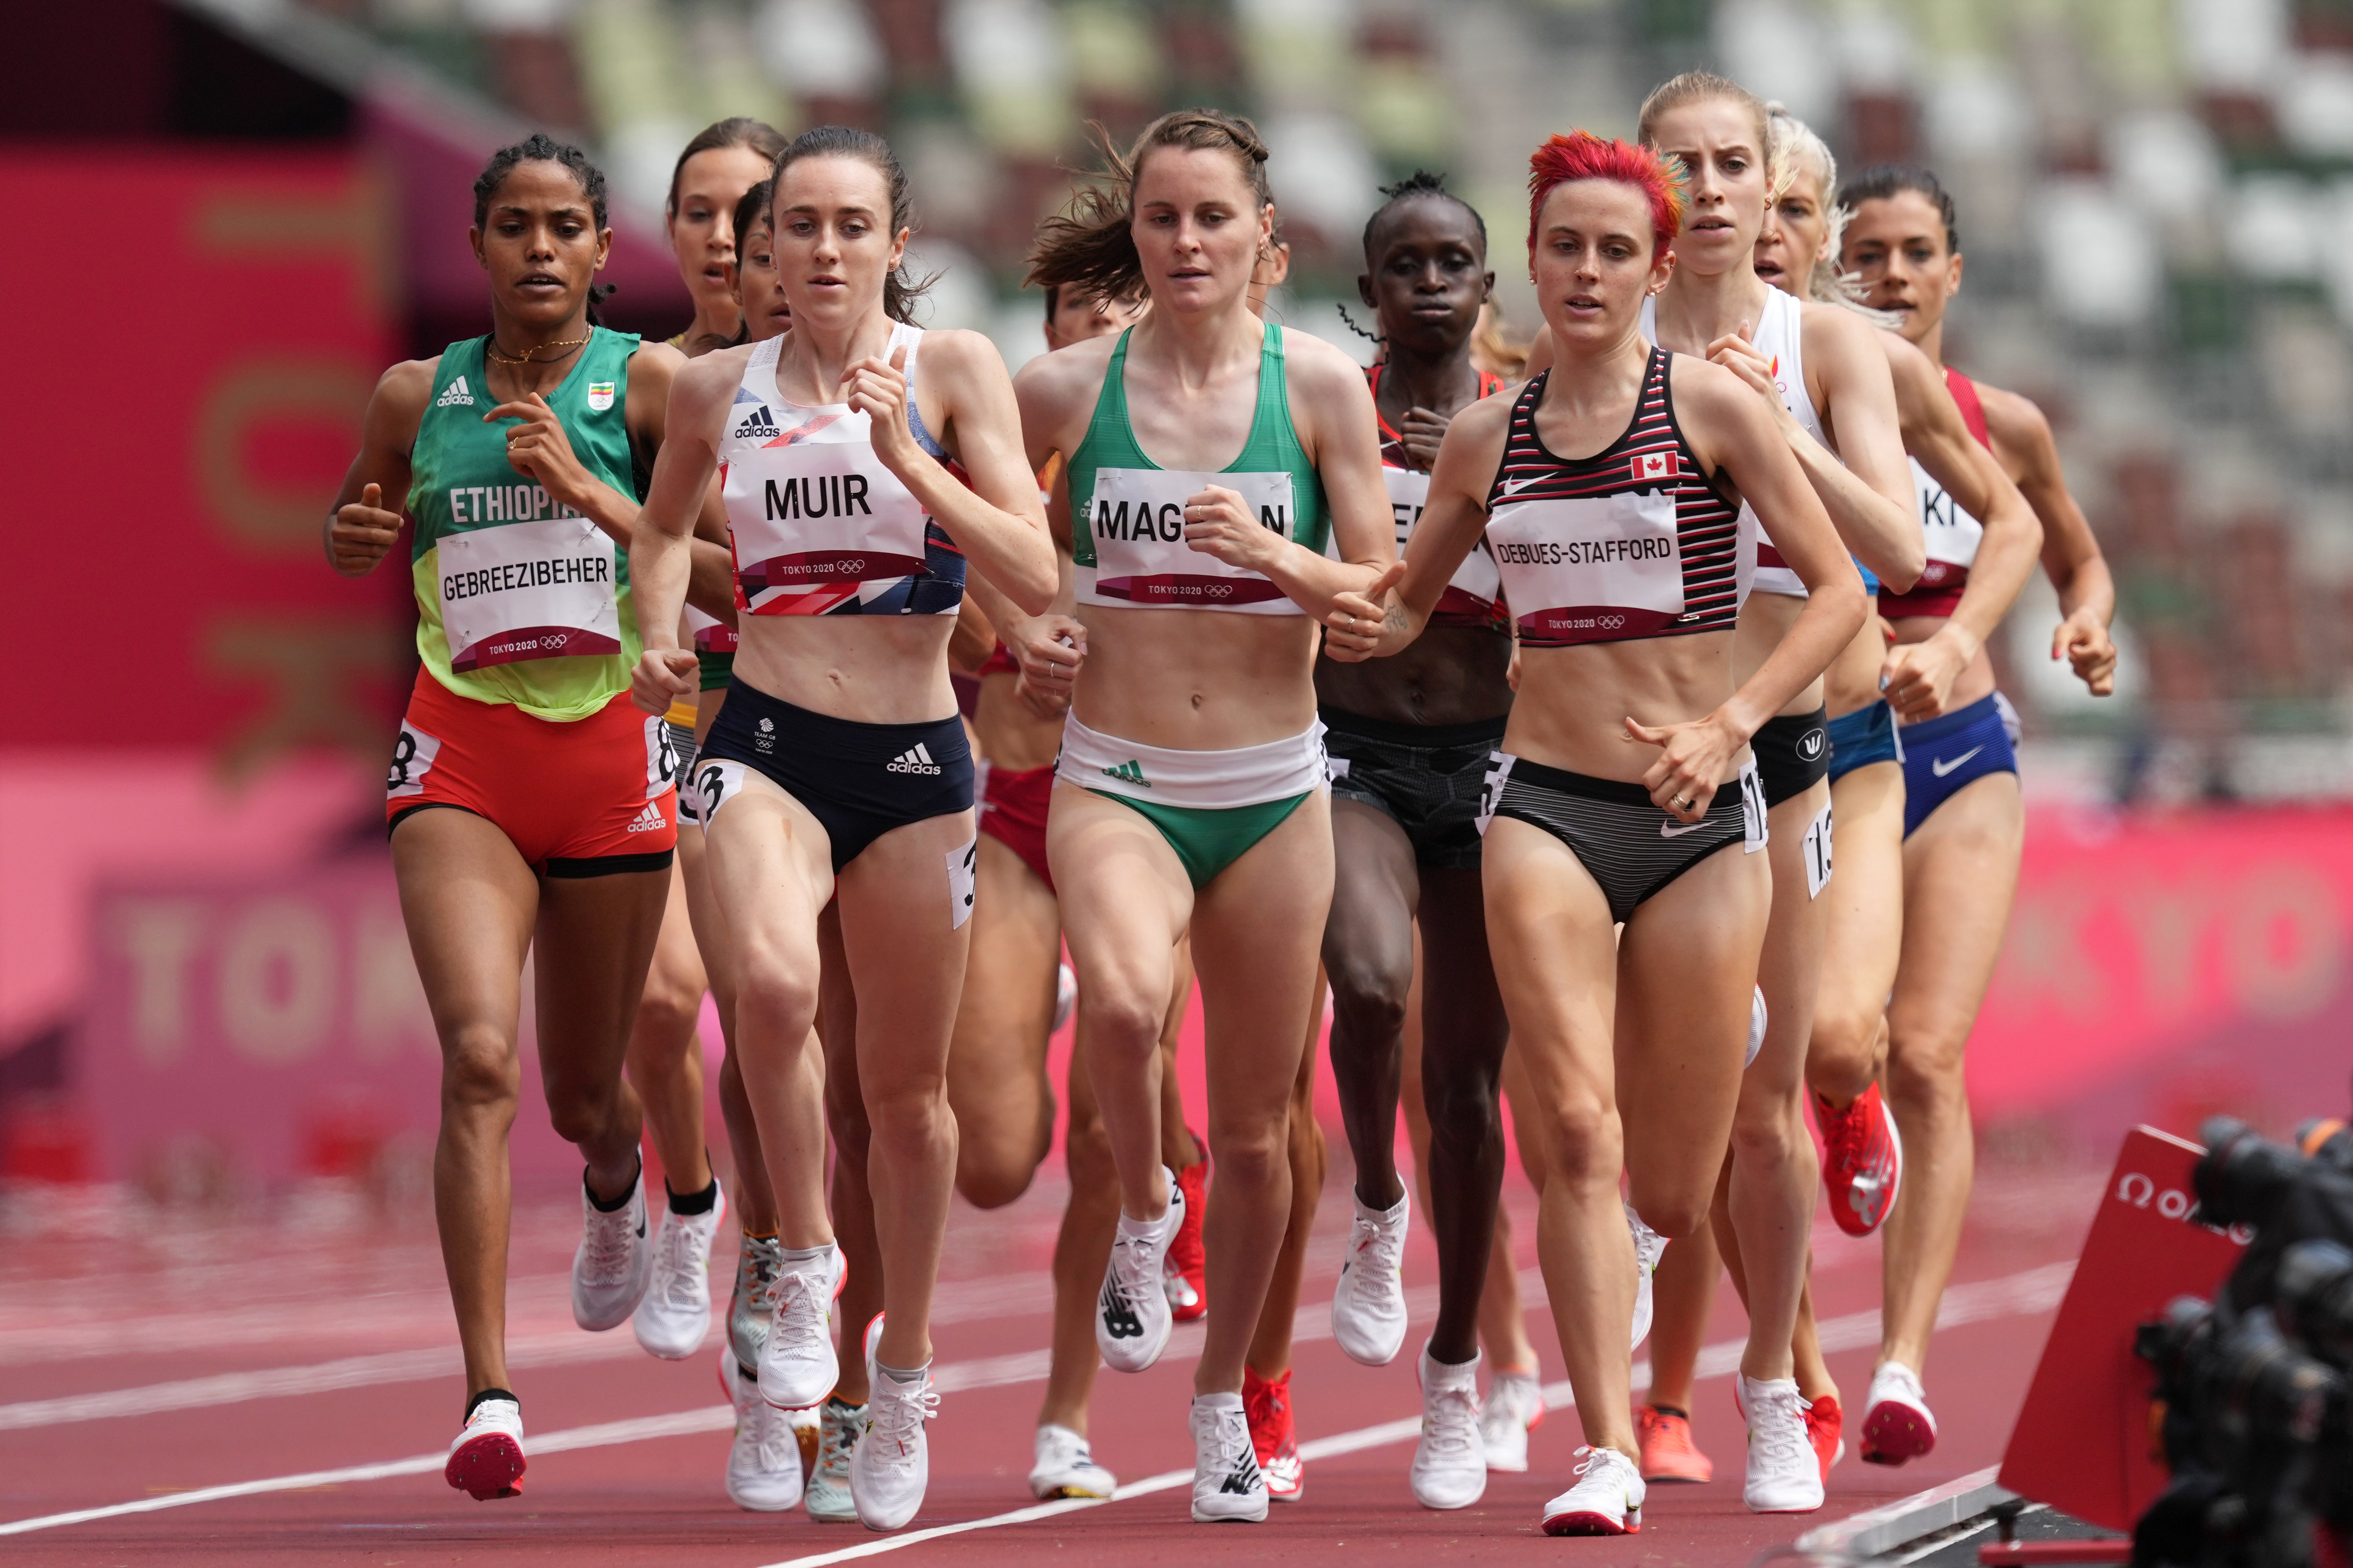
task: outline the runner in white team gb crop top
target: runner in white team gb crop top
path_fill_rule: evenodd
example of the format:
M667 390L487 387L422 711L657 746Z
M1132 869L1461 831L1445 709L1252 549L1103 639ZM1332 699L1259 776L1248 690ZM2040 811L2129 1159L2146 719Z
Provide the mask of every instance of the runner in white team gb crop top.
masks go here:
M1382 577L1380 603L1342 595L1328 623L1327 652L1341 658L1388 651L1411 642L1482 531L1494 552L1523 646L1520 687L1487 789L1484 877L1488 933L1517 1052L1524 1053L1549 1160L1539 1249L1586 1438L1577 1483L1546 1507L1547 1533L1617 1533L1640 1528L1643 1489L1628 1404L1637 1260L1618 1192L1622 1169L1642 1220L1671 1238L1704 1225L1732 1121L1770 894L1762 805L1747 738L1812 681L1862 622L1862 586L1814 490L1758 395L1729 370L1654 350L1638 330L1642 301L1666 284L1683 202L1672 167L1650 150L1581 134L1550 139L1532 159L1531 269L1556 360L1508 405L1496 397L1460 411L1443 439L1409 560ZM1810 594L1787 634L1746 681L1735 683L1732 645L1753 515Z
M928 1472L923 1426L931 1408L929 1315L954 1175L955 1140L944 1069L965 963L972 888L972 768L945 663L967 560L1025 608L1050 603L1056 570L1007 374L985 337L908 327L910 294L899 273L912 206L903 171L880 137L824 126L799 137L777 163L771 227L794 328L786 336L705 356L681 374L674 406L681 439L656 476L634 554L649 647L634 677L638 705L657 712L700 685L695 651L678 646L680 551L713 468L726 461L723 490L734 544L740 644L733 684L693 779L736 988L737 1043L782 1221L783 1258L758 1372L760 1395L782 1408L815 1406L836 1384L829 1313L843 1276L825 1204L821 1062L809 1042L820 977L819 912L839 897L839 955L858 1001L856 1058L871 1133L869 1166L888 1311L868 1327L869 1425L850 1460L850 1491L870 1528L898 1529L920 1508Z

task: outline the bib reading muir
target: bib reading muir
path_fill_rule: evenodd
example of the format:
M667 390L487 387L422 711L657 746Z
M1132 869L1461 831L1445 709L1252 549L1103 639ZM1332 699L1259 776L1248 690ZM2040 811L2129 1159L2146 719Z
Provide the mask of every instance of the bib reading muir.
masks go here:
M483 339L452 344L439 358L435 392L417 433L407 509L416 522L411 571L419 609L417 648L427 669L449 690L478 700L511 703L538 718L561 721L586 718L624 689L641 647L628 592L626 555L609 537L506 461L507 422L487 423ZM631 459L622 392L638 338L598 328L564 381L546 395L581 463L595 478L624 494L641 495ZM443 394L461 380L476 393L472 404L447 400Z
M1239 457L1222 471L1165 470L1142 452L1128 421L1123 378L1132 328L1123 331L1113 352L1088 432L1070 463L1071 495L1088 498L1085 526L1072 528L1078 603L1084 605L1211 609L1265 615L1303 614L1280 587L1261 574L1232 567L1186 542L1183 513L1187 500L1210 484L1237 492L1263 525L1314 552L1324 552L1330 524L1322 485L1297 438L1289 415L1281 327L1270 323L1263 328L1257 401L1251 428Z

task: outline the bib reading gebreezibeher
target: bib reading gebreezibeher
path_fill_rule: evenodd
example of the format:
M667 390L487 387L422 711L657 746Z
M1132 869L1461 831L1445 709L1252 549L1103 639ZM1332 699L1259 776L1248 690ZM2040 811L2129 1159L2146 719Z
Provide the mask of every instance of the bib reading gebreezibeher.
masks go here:
M413 450L407 509L415 522L411 573L420 613L417 646L426 668L449 690L478 700L510 703L536 717L559 721L586 718L625 689L641 647L628 590L626 552L596 524L560 503L506 460L508 422L486 423L481 416L496 403L487 385L485 339L473 339L445 350ZM639 339L597 328L569 373L546 396L583 468L623 495L640 495L626 429L626 373Z

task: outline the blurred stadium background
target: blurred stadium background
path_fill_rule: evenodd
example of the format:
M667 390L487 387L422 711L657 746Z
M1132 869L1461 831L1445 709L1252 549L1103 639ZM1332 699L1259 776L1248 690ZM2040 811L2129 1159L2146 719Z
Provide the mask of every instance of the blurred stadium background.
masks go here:
M2052 598L2038 578L1999 652L2030 732L2025 777L2036 820L2013 944L1978 1037L1974 1083L1993 1137L2031 1152L2222 1106L2267 1122L2341 1105L2353 884L2353 0L78 0L16 9L0 60L0 296L16 308L5 407L22 689L0 726L0 1192L94 1180L161 1197L233 1197L311 1177L411 1191L431 1129L435 1056L385 870L375 779L413 666L404 578L343 583L321 563L317 527L382 364L483 330L482 286L465 243L470 181L490 149L542 127L590 146L616 182L613 324L667 336L690 315L659 226L671 160L696 128L728 113L884 129L905 157L920 200L919 265L944 269L930 321L988 331L1014 364L1043 346L1020 264L1036 219L1066 200L1091 118L1122 137L1164 107L1207 100L1260 117L1296 260L1282 319L1363 352L1338 317L1378 184L1419 165L1448 171L1488 217L1509 326L1535 326L1520 257L1525 152L1555 128L1629 133L1646 87L1687 65L1719 68L1810 120L1850 168L1893 158L1934 164L1959 195L1968 273L1947 342L1954 363L2042 402L2120 582L2121 692L2095 704L2046 660ZM529 1106L517 1131L524 1174L569 1175Z

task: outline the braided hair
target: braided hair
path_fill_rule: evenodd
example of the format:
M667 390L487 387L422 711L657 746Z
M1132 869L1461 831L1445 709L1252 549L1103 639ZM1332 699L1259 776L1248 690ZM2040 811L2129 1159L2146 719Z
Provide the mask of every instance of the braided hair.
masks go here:
M535 132L522 142L501 149L493 153L473 184L473 226L479 230L486 226L491 201L510 174L521 163L537 162L555 163L571 172L590 206L595 225L600 233L609 227L606 175L577 145L556 142L543 132ZM596 306L617 290L617 284L592 284L588 291L587 315L592 326L603 324Z

